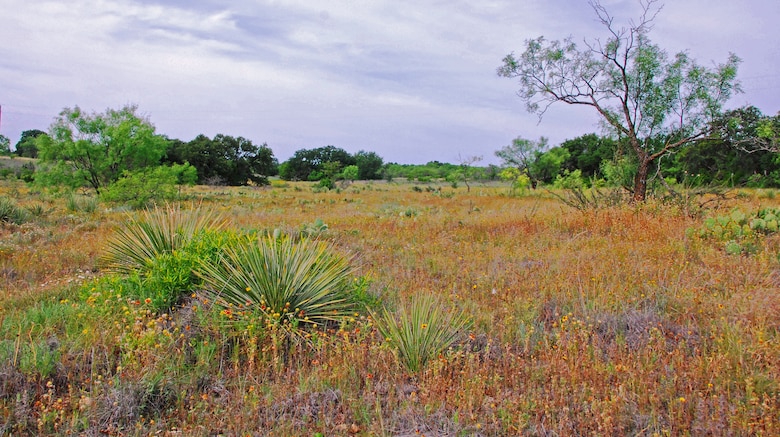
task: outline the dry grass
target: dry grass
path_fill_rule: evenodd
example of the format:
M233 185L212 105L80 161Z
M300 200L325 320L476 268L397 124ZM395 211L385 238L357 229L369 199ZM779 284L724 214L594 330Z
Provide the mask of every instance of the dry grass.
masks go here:
M159 314L125 296L118 286L89 282L105 243L124 214L106 211L102 204L94 213L66 211L65 200L34 193L19 185L2 188L21 205L44 204L48 214L27 224L0 226L0 424L0 433L97 433L191 435L515 435L772 435L780 426L779 381L780 375L780 277L776 241L767 240L765 250L753 256L728 256L717 244L686 236L686 228L701 226L701 220L657 204L578 212L549 197L505 197L506 188L473 186L470 192L443 187L441 193L412 190L411 184L357 183L337 192L313 193L307 183L272 189L195 187L188 194L224 214L233 229L268 231L278 228L294 233L320 218L328 226L318 237L355 256L357 275L366 292L392 307L418 293L431 293L465 310L474 323L469 336L415 374L407 373L364 311L351 323L313 332L307 348L288 345L287 356L280 363L275 345L253 326L225 323L224 314L197 296L168 313ZM722 208L776 206L778 201L747 192ZM53 357L55 366L45 374L45 357Z

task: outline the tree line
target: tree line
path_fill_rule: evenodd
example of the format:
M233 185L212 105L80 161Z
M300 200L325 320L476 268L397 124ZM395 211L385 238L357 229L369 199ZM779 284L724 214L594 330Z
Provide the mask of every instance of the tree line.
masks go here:
M758 108L750 106L726 112L708 124L709 135L682 147L674 153L666 153L648 167L648 182L662 179L668 183L696 187L711 185L730 187L780 188L780 155L776 149L780 131L780 114L773 116L763 115ZM632 192L639 166L639 158L627 140L593 134L588 134L562 142L559 146L550 147L546 138L532 140L520 137L496 152L506 166L517 170L517 174L526 177L529 185L554 184L566 188L600 185L622 186ZM649 147L662 147L665 137L646 139Z
M34 129L23 132L13 151L17 156L37 158L37 168L22 167L23 178L48 186L87 187L108 199L119 200L141 196L167 196L159 190L178 184L232 185L267 185L271 176L290 181L313 181L330 189L337 180L409 179L421 182L448 181L454 185L471 180L496 180L525 181L533 188L544 185L568 188L610 185L631 189L639 167L639 158L627 140L593 133L567 140L556 146L550 146L546 138L531 140L519 137L494 154L502 160L501 165L475 166L474 161L457 164L432 161L423 165L387 163L377 153L362 150L354 154L332 145L298 150L280 165L267 143L257 145L245 138L219 134L211 138L201 134L189 142L170 138L156 133L150 121L138 115L136 106L126 106L121 109L89 114L77 107L64 109L46 132ZM749 106L723 113L708 125L709 135L658 158L651 167L650 178L663 178L664 182L698 186L714 184L727 186L780 187L780 156L775 148L780 130L780 115L766 116L756 107ZM644 140L661 144L666 140L660 136ZM7 146L3 152L12 153Z

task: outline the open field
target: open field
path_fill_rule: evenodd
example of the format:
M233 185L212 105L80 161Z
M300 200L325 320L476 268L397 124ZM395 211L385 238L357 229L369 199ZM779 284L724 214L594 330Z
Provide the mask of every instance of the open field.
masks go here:
M577 211L544 193L510 198L506 187L473 185L468 193L465 188L415 189L412 183L359 183L331 192L313 192L310 183L275 184L273 188L190 188L183 203L222 212L234 230L313 232L353 259L355 289L370 306L393 308L421 293L434 294L449 307L464 310L473 323L456 344L417 373L406 370L377 331L368 312L359 310L351 322L316 333L308 345L283 349L251 324L230 323L232 318L195 293L168 311L156 311L132 297L121 281L100 281L99 256L127 215L85 198L63 198L31 191L24 185L5 182L0 193L32 212L24 223L0 225L0 434L225 435L774 435L780 428L780 272L778 235L768 234L751 254L728 255L722 242L697 235L707 217L780 205L772 192L745 191L714 209L691 215L676 206L657 203Z

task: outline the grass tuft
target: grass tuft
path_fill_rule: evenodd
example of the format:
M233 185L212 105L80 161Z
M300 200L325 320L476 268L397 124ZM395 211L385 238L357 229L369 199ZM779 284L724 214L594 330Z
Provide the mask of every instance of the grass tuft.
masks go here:
M454 312L447 309L442 304L435 296L428 294L416 295L409 304L402 305L397 312L397 317L386 309L374 317L378 330L397 351L399 359L409 372L416 373L424 369L427 363L447 350L471 324L470 320L461 312Z
M347 259L334 253L332 245L321 241L304 238L296 240L288 235L263 235L256 240L226 248L223 257L219 263L206 263L202 266L203 278L210 287L207 292L216 302L228 308L243 308L260 311L266 323L290 327L319 325L331 322L340 322L354 312L353 305L346 292L352 270Z
M113 239L109 241L107 250L101 261L109 271L126 274L151 269L154 260L161 256L171 254L189 244L197 233L207 230L218 230L225 227L227 221L209 209L198 209L184 210L177 206L168 206L144 210L139 219L131 218L122 228L118 229Z

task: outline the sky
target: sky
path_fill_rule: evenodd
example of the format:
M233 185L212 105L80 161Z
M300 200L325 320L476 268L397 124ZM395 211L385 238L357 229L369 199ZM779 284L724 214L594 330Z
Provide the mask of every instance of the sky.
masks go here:
M249 0L238 2L207 0L0 0L0 131L14 146L23 130L47 130L61 109L77 106L91 113L132 104L154 124L158 133L187 142L200 134L241 136L257 144L267 143L281 163L299 150L332 145L354 153L362 150L376 152L387 162L421 164L435 160L457 164L481 156L484 164L501 162L493 154L517 137L536 139L545 135L553 146L587 133L600 132L598 115L590 108L553 105L542 119L526 111L515 81L495 74L503 57L512 52L521 53L526 40L540 36L554 40L572 36L576 42L607 37L586 0ZM780 112L780 4L774 0L668 0L655 20L649 38L672 54L683 50L707 67L725 62L731 51L743 59L738 72L744 92L733 97L726 107L756 106L767 116ZM627 23L641 12L639 0L601 0L618 23Z

